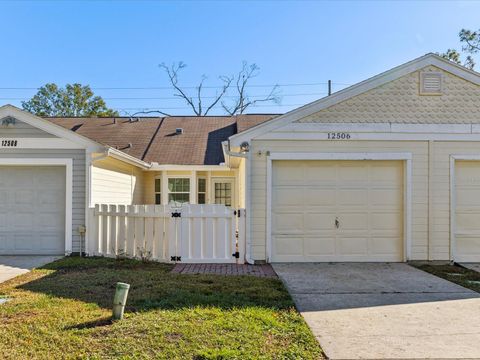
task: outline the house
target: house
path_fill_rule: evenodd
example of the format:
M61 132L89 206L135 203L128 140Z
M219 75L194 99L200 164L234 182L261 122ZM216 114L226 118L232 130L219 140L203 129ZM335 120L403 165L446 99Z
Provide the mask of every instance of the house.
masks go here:
M480 166L480 74L445 60L435 54L428 54L283 115L245 115L237 117L178 117L131 119L41 119L9 106L0 107L0 138L0 253L51 253L80 251L79 226L84 225L86 209L96 204L166 204L170 202L215 203L246 210L246 260L250 262L371 261L443 260L480 262Z

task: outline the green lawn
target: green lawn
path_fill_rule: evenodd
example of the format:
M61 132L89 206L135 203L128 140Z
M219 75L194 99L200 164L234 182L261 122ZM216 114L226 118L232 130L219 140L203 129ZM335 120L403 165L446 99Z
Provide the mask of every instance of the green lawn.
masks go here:
M460 285L480 293L480 273L473 270L467 269L457 265L450 265L446 264L442 265L426 264L417 264L413 263L412 265L422 270Z
M0 285L0 297L11 297L10 301L0 307L0 359L51 359L78 358L101 359L140 359L145 358L174 359L322 359L322 352L302 318L296 311L289 295L279 280L243 276L189 275L172 274L170 265L127 260L66 258ZM110 322L112 300L116 281L131 283L125 320L117 322Z

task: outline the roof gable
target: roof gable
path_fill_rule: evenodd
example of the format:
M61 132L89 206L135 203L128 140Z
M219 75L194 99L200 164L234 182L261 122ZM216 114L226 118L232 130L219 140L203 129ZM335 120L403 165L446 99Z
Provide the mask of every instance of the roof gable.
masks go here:
M0 119L9 118L14 118L25 128L32 129L36 129L41 133L49 134L51 137L55 137L70 141L81 147L88 148L95 151L101 147L99 144L85 137L79 135L62 127L52 123L49 121L25 111L19 109L11 105L5 105L0 107Z
M419 123L423 124L474 123L480 123L479 111L480 97L480 86L434 66L428 66L419 70L408 74L336 104L296 121L300 123ZM433 95L421 95L420 90L420 79L423 74L439 74L441 78L442 88L441 94Z
M294 122L302 122L302 119L313 119L317 113L341 103L372 90L383 86L407 75L429 67L435 67L477 87L480 83L480 74L455 64L434 54L428 54L380 74L321 99L291 111L270 121L264 123L250 129L242 133L235 135L230 138L230 143L233 147L238 146L244 141L248 141L253 138L257 137ZM325 122L330 121L325 118Z

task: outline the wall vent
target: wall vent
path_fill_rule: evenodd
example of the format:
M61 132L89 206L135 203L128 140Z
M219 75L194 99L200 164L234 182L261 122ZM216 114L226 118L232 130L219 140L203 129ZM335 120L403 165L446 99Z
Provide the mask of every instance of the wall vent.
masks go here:
M442 73L438 72L420 72L420 95L442 95Z

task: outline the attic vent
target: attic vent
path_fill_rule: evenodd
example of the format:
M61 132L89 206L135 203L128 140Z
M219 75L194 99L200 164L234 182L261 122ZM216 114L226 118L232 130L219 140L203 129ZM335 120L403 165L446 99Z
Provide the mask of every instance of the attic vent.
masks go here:
M176 128L175 130L175 134L178 135L180 135L184 133L184 132L183 128Z
M420 95L442 95L442 74L439 72L420 72Z

